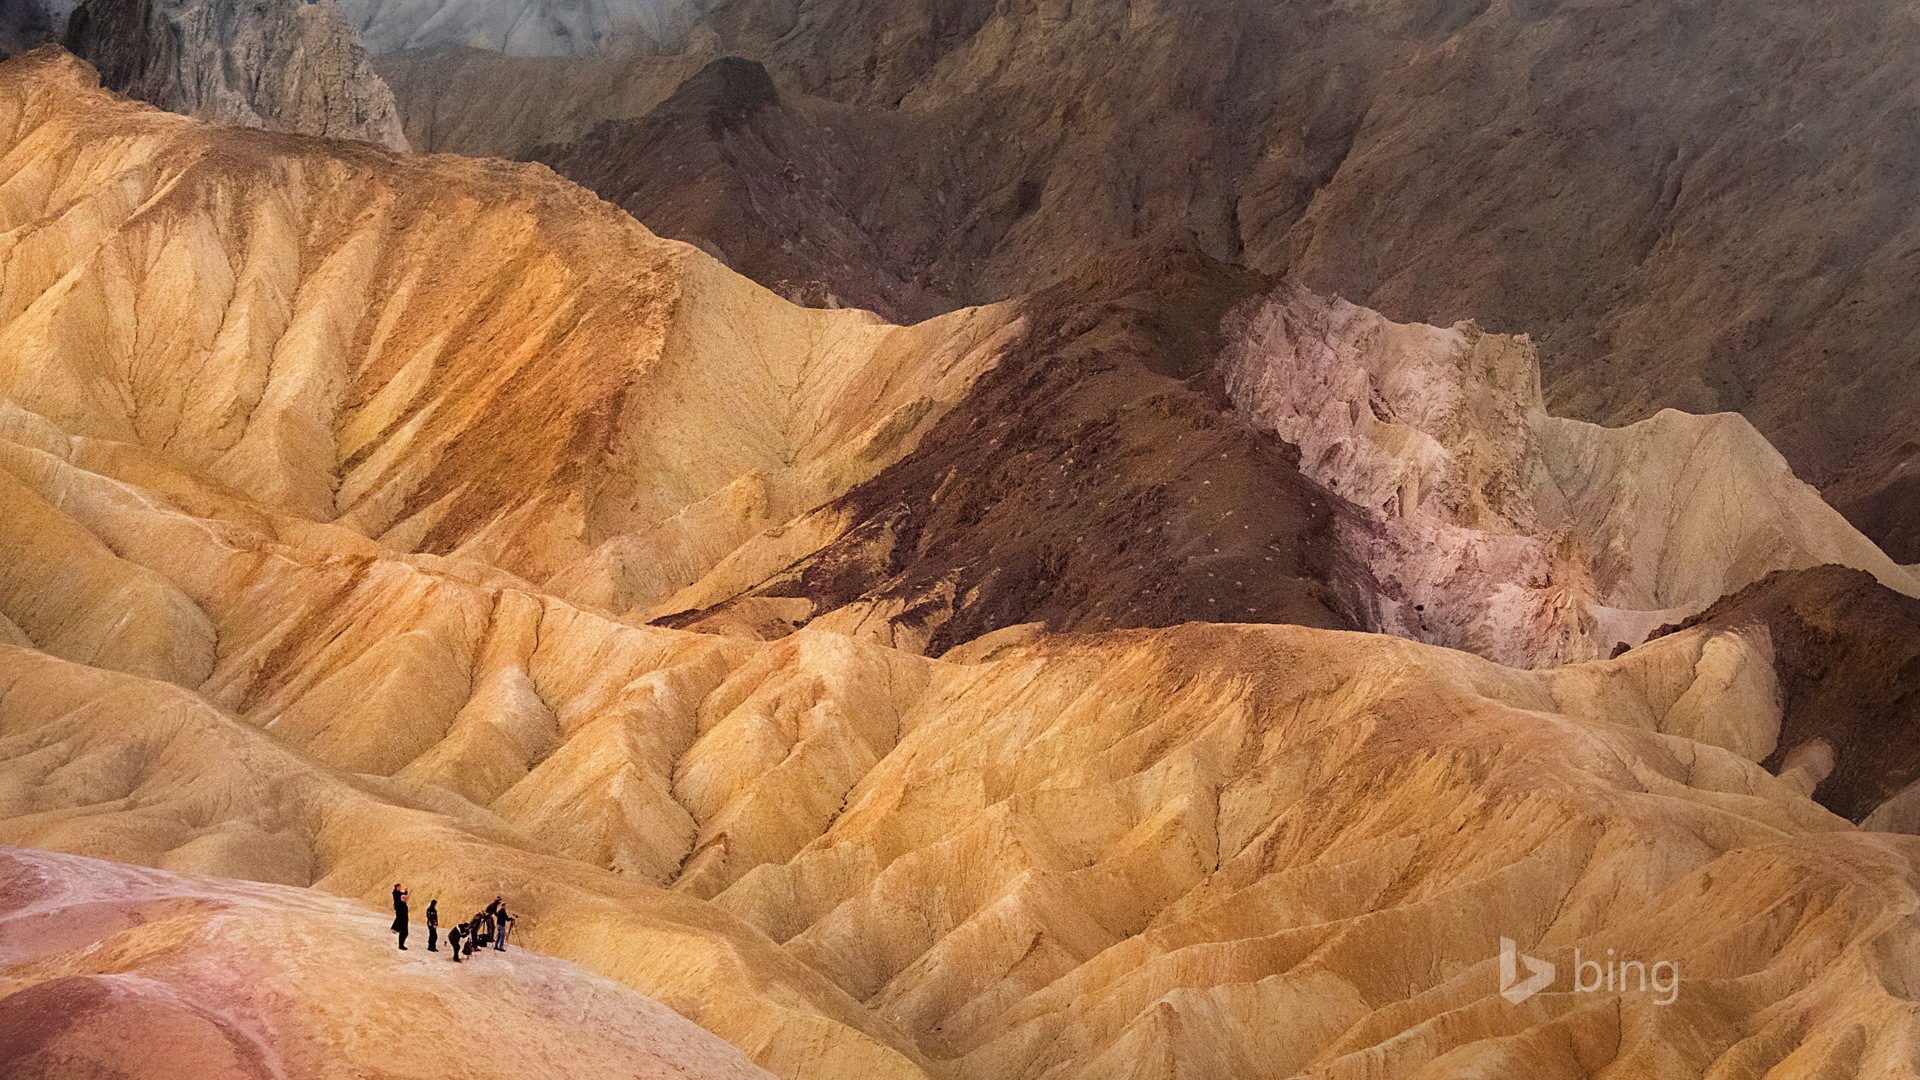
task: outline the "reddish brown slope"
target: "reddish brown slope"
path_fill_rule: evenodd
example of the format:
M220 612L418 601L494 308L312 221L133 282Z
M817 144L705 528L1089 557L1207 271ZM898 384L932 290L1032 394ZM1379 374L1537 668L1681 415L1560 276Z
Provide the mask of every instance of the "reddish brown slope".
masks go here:
M1829 809L1858 822L1920 777L1920 601L1889 590L1859 570L1827 566L1803 571L1779 572L1727 598L1684 625L1729 631L1760 624L1770 633L1784 709L1777 749L1763 764L1777 772L1797 748L1820 739L1834 750L1834 770L1814 790L1814 797Z
M761 597L805 597L816 616L849 606L936 653L1002 627L1038 621L1057 631L1162 626L1188 621L1291 623L1349 629L1359 624L1367 572L1342 556L1331 524L1345 504L1300 475L1293 449L1232 419L1211 384L1207 361L1220 348L1219 323L1228 310L1263 287L1263 279L1192 255L1135 254L1103 261L1070 283L1046 290L1024 304L1028 333L924 439L919 450L828 508L850 523L825 547L750 592ZM712 612L688 612L667 620L677 625L695 624Z

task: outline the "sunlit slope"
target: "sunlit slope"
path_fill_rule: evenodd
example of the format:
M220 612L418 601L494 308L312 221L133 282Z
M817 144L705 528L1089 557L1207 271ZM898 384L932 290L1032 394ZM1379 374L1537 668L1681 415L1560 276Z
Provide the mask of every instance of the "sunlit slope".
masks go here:
M116 864L15 849L0 852L0 1056L13 1080L58 1080L79 1076L136 1076L144 1080L267 1080L271 1078L429 1077L515 1080L534 1075L572 1074L649 1080L767 1080L738 1051L652 1000L565 963L519 950L483 954L455 967L445 943L430 953L418 913L410 952L395 951L384 919L361 906L298 889L178 876Z
M874 1074L890 1037L969 1076L1286 1075L1318 1063L1338 1075L1403 1075L1446 1052L1503 1076L1579 1075L1610 1060L1633 1072L1670 1060L1675 1075L1702 1075L1715 1057L1768 1061L1841 1055L1876 1075L1904 1075L1913 1010L1895 987L1912 902L1913 840L1863 834L1804 798L1812 778L1775 778L1753 763L1773 750L1780 713L1765 636L1688 630L1609 662L1532 674L1396 638L1279 627L1205 627L1056 641L976 665L934 662L813 630L767 645L604 626L582 639L584 617L547 604L534 656L474 682L461 710L498 724L487 687L526 678L542 699L585 675L619 694L613 715L566 723L522 791L566 807L567 819L618 822L606 835L683 860L632 874L678 885L668 893L585 866L597 853L424 785L337 772L250 726L179 688L13 649L1 653L0 758L7 762L0 839L138 862L303 883L377 902L396 877L445 896L504 892L526 916L524 943L611 974L695 1017L781 1075ZM1496 997L1495 944L1503 934L1552 959L1579 947L1678 962L1686 980L1677 1004L1656 1007L1641 996L1549 993L1518 1009ZM381 746L401 718L343 706L327 732ZM366 656L407 635L377 618L334 646ZM421 659L414 684L464 686L458 666ZM706 670L690 672L673 648L706 652ZM420 571L373 563L368 578ZM786 944L778 951L728 914Z
M365 538L211 494L123 446L62 438L16 414L5 473L92 552L188 599L221 645L197 691L128 672L149 637L94 635L89 667L22 646L0 649L0 840L170 868L304 884L379 904L392 880L474 903L500 891L525 915L523 943L614 977L694 1018L781 1076L915 1075L922 1054L959 1077L1286 1075L1319 1064L1335 1075L1407 1075L1432 1060L1514 1077L1581 1075L1598 1064L1703 1076L1714 1059L1811 1066L1835 1056L1875 1075L1906 1075L1914 1016L1901 991L1916 842L1860 832L1805 797L1823 775L1788 762L1780 778L1754 764L1777 751L1781 699L1765 630L1688 629L1609 661L1534 673L1391 637L1279 627L1205 626L1043 642L978 664L934 661L813 628L770 644L619 624L464 560L379 554ZM1559 989L1516 1008L1495 995L1498 937L1564 963L1574 947L1678 962L1686 983L1675 1005ZM52 596L72 571L22 560L8 564L12 595ZM74 626L145 622L101 612Z
M840 492L900 455L997 353L1009 316L994 310L965 312L903 331L860 313L795 309L682 244L661 241L618 211L536 166L390 155L379 150L197 125L110 97L73 59L51 49L12 60L0 74L0 394L76 433L139 445L288 514L342 524L403 550L468 551L582 601L625 610L685 584L744 539Z
M953 677L919 705L898 748L863 779L830 829L792 861L751 871L718 897L972 1076L1587 1076L1610 1067L1626 1075L1816 1075L1837 1062L1868 1075L1911 1075L1913 1006L1897 988L1916 849L1910 839L1859 835L1750 761L1770 749L1777 712L1763 639L1698 634L1666 640L1616 661L1534 675L1394 639L1293 628L1192 627L1041 645ZM1570 991L1572 948L1679 964L1686 983L1676 1003ZM1518 1008L1495 996L1501 935L1563 966L1562 983Z
M1822 775L1792 766L1776 778L1754 764L1777 751L1781 699L1765 630L1689 629L1610 661L1533 674L1393 637L1277 627L1205 627L1054 640L975 665L932 661L816 629L766 644L613 623L459 560L328 550L345 533L217 500L155 470L140 488L13 443L7 473L107 551L192 600L223 645L201 691L7 648L0 708L0 839L169 868L304 884L378 903L396 878L447 896L510 896L530 947L576 960L679 1008L783 1076L913 1070L913 1054L951 1060L959 1076L1099 1075L1176 1060L1193 1076L1281 1075L1317 1063L1344 1070L1424 1062L1443 1052L1513 1057L1493 1075L1577 1075L1545 1049L1570 1041L1634 1071L1681 1045L1680 1075L1702 1075L1714 1055L1781 1060L1802 1044L1892 1070L1913 1020L1885 965L1905 947L1914 842L1861 834L1805 797ZM1504 934L1545 956L1608 949L1680 963L1687 989L1672 1007L1559 991L1517 1009L1495 997L1494 946ZM55 589L62 572L15 563L13 589ZM75 451L131 476L133 457L78 439ZM91 662L115 667L134 637L100 645Z
M316 887L377 904L392 881L405 880L424 897L439 896L449 914L476 910L499 893L525 915L519 944L568 959L634 987L697 1020L782 1076L919 1076L908 1045L817 974L775 950L756 932L710 907L553 853L480 809L444 791L331 770L176 687L9 648L0 660L6 690L0 704L4 841L180 870Z

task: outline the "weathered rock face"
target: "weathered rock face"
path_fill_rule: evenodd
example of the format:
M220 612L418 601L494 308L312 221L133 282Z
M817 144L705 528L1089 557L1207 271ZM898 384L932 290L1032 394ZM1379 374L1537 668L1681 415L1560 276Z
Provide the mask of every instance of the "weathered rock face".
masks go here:
M1141 255L1107 260L1075 281L1023 301L1028 331L908 456L790 529L756 539L716 572L664 603L688 608L665 621L690 628L806 619L932 653L1023 623L1085 631L1197 621L1277 622L1386 631L1524 666L1549 666L1606 656L1774 571L1836 563L1869 570L1891 589L1920 595L1920 581L1849 525L1737 414L1702 417L1672 412L1617 430L1547 415L1532 343L1479 330L1394 323L1373 312L1190 256Z
M1449 328L1396 324L1373 312L1287 285L1235 315L1220 363L1227 394L1247 423L1299 447L1304 473L1357 506L1360 523L1345 521L1343 541L1374 574L1380 601L1372 625L1406 636L1465 649L1521 666L1552 665L1604 656L1777 570L1839 563L1867 570L1890 588L1920 596L1920 578L1891 560L1795 477L1776 451L1738 415L1696 416L1670 411L1617 430L1546 415L1536 352L1528 340L1487 334L1469 323Z
M65 44L98 68L105 86L165 109L217 123L242 125L316 136L364 140L403 150L407 146L390 91L372 68L366 52L331 0L86 0L76 8L66 27Z
M600 51L618 39L670 40L685 33L693 16L710 4L710 0L341 0L341 7L372 49L379 52L449 46L489 50L511 55L534 57L565 56Z
M1666 409L1740 412L1901 562L1920 562L1915 502L1881 496L1919 457L1910 423L1919 394L1920 307L1903 260L1920 239L1911 186L1920 30L1889 0L1832 10L1795 3L1698 0L1655 8L1524 2L1267 3L1262 0L997 4L974 0L842 0L802 4L736 0L716 6L673 45L649 39L619 55L562 60L431 49L383 58L415 141L430 148L524 156L543 143L580 141L540 151L665 233L701 242L785 280L818 280L836 298L903 281L921 291L887 298L909 315L1023 294L1111 247L1144 238L1195 240L1213 257L1279 273L1402 319L1448 324L1470 315L1495 332L1530 332L1541 342L1548 398L1562 414L1617 425ZM783 95L763 143L594 131L600 120L637 121L709 60L728 54L764 62ZM742 190L778 193L800 206L831 197L836 213L785 218L762 201L696 215L656 177L695 167ZM758 252L726 239L767 219L802 231ZM840 182L849 162L862 182Z
M288 515L340 525L399 550L473 556L598 608L640 611L701 575L741 543L844 492L904 454L1018 331L1008 308L961 312L911 328L890 327L861 312L794 308L686 246L659 240L624 215L538 166L406 156L206 128L110 100L70 56L40 53L11 60L0 127L20 166L0 203L0 250L10 271L0 286L0 393L72 432L145 446ZM49 193L77 183L84 212L56 212ZM114 153L96 153L96 138L112 132Z
M428 898L415 891L410 952L395 951L385 921L362 906L301 889L187 877L75 857L8 849L0 852L0 1051L11 1080L68 1080L75 1077L139 1077L143 1080L266 1080L279 1077L462 1076L511 1080L550 1073L711 1080L771 1080L735 1049L649 998L570 964L520 950L482 953L455 969L448 948L428 952L424 913ZM440 899L444 927L468 916L448 896ZM483 899L460 896L476 910Z

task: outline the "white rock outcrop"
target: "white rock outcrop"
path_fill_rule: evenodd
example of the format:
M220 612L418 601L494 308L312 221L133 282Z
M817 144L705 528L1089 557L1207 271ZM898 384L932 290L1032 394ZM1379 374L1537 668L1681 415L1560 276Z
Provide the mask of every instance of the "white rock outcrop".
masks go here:
M1365 524L1347 529L1347 542L1364 555L1383 588L1376 615L1379 628L1414 639L1463 648L1509 664L1540 666L1601 657L1776 570L1835 563L1869 571L1890 588L1920 596L1920 578L1896 564L1796 477L1780 454L1738 414L1699 416L1668 410L1625 428L1608 428L1546 414L1536 352L1527 338L1488 334L1469 322L1449 328L1392 322L1379 313L1288 284L1238 315L1221 362L1228 394L1245 419L1301 447L1303 471L1361 508Z

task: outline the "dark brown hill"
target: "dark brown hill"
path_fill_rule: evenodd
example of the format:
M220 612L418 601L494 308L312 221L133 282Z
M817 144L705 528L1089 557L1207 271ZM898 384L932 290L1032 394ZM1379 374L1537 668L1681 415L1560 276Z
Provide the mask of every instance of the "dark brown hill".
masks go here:
M1247 426L1227 412L1207 362L1219 349L1221 318L1266 283L1259 276L1189 254L1135 252L1099 260L1079 275L1024 302L1027 334L921 442L919 449L831 507L852 523L828 545L752 591L750 596L807 598L817 615L858 604L938 653L992 631L1033 621L1071 632L1192 622L1279 622L1350 630L1361 623L1368 572L1345 556L1331 526L1346 504L1300 474L1294 449ZM672 625L694 625L717 612L700 610L667 619Z
M1813 740L1825 740L1834 750L1835 768L1813 794L1827 808L1858 822L1920 777L1920 601L1885 588L1863 572L1834 565L1805 570L1779 572L1725 599L1683 625L1730 629L1763 624L1770 632L1785 709L1777 749L1763 764L1777 771L1794 749Z
M529 155L639 216L663 234L694 242L748 276L803 304L867 308L894 319L914 320L949 310L954 280L932 280L926 249L942 240L936 229L942 192L905 185L875 190L884 175L872 163L886 158L892 114L874 114L824 101L780 94L762 64L725 56L705 66L649 114L639 119L604 121L578 140L539 146Z

